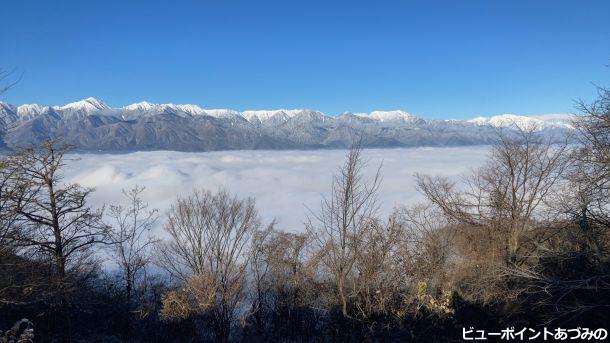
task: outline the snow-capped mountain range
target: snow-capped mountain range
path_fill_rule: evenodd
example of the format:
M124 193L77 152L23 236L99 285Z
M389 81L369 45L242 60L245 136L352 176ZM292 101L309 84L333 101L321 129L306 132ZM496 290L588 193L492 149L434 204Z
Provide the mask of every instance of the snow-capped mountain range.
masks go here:
M9 147L22 146L52 137L57 137L84 150L149 150L162 149L196 151L231 149L293 149L346 147L357 137L361 137L365 145L374 147L423 146L437 146L489 144L497 138L498 130L533 129L545 135L562 136L571 129L572 115L521 116L506 114L489 117L479 117L469 120L428 120L400 110L365 113L344 113L338 116L331 116L315 110L301 109L257 110L237 111L229 109L207 109L191 104L157 104L144 101L119 108L112 108L93 97L59 106L43 106L36 104L27 104L16 106L0 102L0 125L4 133L4 144Z

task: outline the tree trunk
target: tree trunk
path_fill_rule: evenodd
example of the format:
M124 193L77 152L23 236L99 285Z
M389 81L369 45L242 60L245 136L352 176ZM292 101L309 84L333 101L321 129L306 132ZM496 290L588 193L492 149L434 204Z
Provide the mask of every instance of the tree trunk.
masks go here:
M340 276L338 282L338 291L340 299L341 305L341 309L343 316L347 316L347 303L344 288L345 288L344 281L344 276Z

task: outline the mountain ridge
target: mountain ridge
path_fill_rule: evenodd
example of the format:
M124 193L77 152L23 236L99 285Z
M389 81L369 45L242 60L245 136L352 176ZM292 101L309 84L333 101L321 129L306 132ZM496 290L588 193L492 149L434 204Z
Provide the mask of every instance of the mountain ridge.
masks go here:
M443 146L489 144L497 138L498 131L512 132L518 129L535 130L546 136L563 137L571 128L571 115L551 114L535 116L523 116L508 114L464 120L431 120L401 110L375 111L368 113L344 113L335 117L319 111L307 109L254 110L238 111L230 109L207 109L191 104L157 104L144 101L117 108L110 107L101 101L91 97L60 106L43 106L36 104L26 104L19 106L0 103L0 125L6 133L3 138L5 146L12 148L38 142L44 139L58 137L82 150L120 151L125 150L165 150L198 151L241 149L306 149L347 147L358 136L367 147Z

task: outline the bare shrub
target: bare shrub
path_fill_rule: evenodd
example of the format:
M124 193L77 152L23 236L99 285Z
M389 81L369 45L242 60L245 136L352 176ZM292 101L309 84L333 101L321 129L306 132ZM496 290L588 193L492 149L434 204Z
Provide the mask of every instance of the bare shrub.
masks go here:
M196 301L196 310L208 309L212 313L214 330L217 340L228 341L232 325L245 298L245 291L252 239L261 226L253 198L242 200L222 190L215 193L204 191L196 191L186 197L180 197L170 210L165 228L170 237L168 241L164 242L159 250L159 264L184 283L190 298Z
M110 234L112 243L112 255L119 268L120 276L123 282L125 299L126 326L130 331L132 322L132 311L137 312L134 306L143 302L134 300L134 296L143 297L147 285L146 274L147 268L152 258L152 247L158 240L152 235L151 230L158 218L157 209L148 210L148 204L141 199L144 188L137 185L129 191L122 190L123 195L127 202L127 206L119 205L110 205L109 216L113 222L113 229Z
M350 150L343 165L333 179L330 196L322 200L319 212L310 211L310 215L306 224L306 228L318 250L322 252L322 261L333 276L336 287L339 306L343 315L348 316L347 304L349 295L348 283L353 280L354 267L357 257L361 239L365 232L376 220L378 206L376 197L381 178L379 168L372 180L366 180L362 173L366 164L361 155L362 149L359 145L355 145Z
M503 269L535 262L537 250L542 242L546 241L552 232L547 226L548 220L543 214L546 206L544 202L564 175L567 164L566 153L566 145L557 145L541 139L534 129L519 131L518 137L500 135L498 144L493 147L490 158L486 165L478 169L460 185L445 178L417 175L418 188L432 203L440 208L450 223L454 224L461 236L458 240L462 242L462 253L470 262L470 272L464 274L473 276L469 282L475 283L487 278L489 287L481 296L487 300L493 300L500 291L507 297L505 285L501 278L495 277L503 274Z

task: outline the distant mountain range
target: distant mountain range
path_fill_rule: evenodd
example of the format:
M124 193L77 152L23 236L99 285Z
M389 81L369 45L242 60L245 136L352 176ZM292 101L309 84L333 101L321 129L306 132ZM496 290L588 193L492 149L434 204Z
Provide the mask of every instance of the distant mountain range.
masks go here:
M366 147L376 147L449 146L490 144L496 140L498 131L510 131L516 128L534 128L544 135L562 137L572 129L570 115L519 116L507 114L490 117L480 117L470 120L427 120L400 110L390 111L374 111L370 113L344 113L338 116L330 116L315 110L281 110L237 111L226 109L204 109L196 105L184 104L156 104L141 102L119 108L111 108L95 98L89 98L61 106L42 106L34 104L15 106L0 102L0 127L4 133L3 142L5 147L13 148L28 145L49 138L59 138L83 151L119 151L152 150L203 151L242 149L304 149L348 147L355 138L360 137Z

